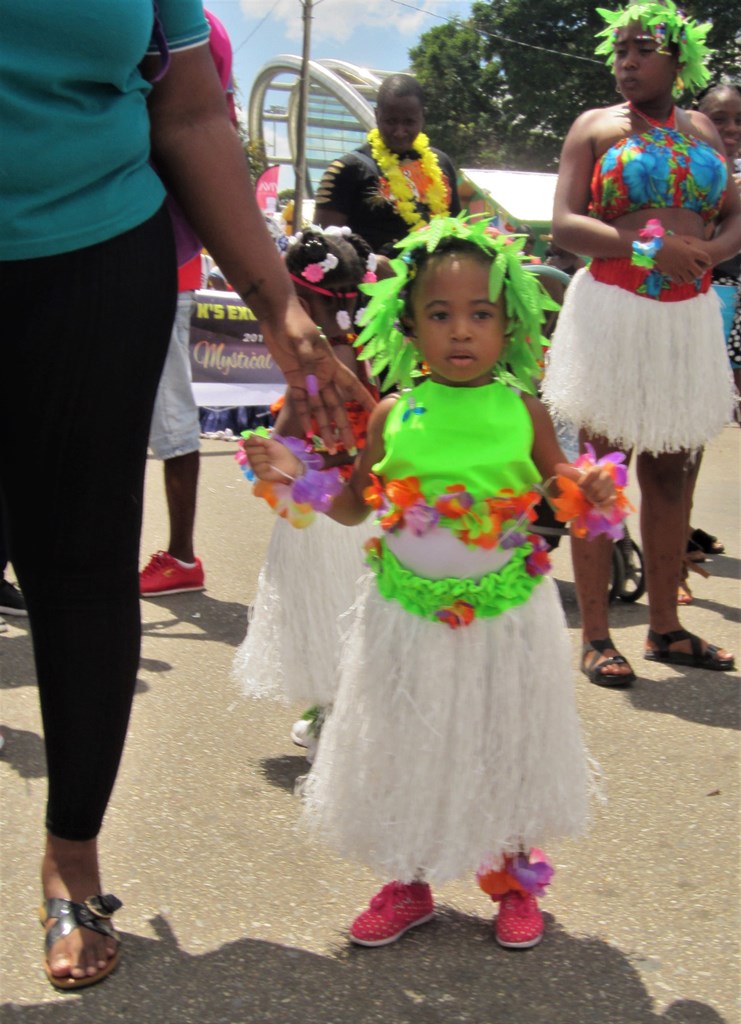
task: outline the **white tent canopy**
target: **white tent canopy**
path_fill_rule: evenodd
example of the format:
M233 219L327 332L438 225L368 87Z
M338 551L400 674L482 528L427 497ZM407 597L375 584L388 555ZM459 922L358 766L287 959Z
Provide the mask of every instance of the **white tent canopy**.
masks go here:
M557 176L553 173L476 169L462 169L461 174L470 181L477 190L488 195L491 199L492 203L505 217L523 224L550 224L552 219L553 205Z

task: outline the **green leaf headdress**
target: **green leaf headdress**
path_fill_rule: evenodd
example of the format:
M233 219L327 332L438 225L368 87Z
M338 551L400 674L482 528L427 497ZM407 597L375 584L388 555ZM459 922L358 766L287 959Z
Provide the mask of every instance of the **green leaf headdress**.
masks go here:
M489 282L489 299L496 302L503 292L507 339L501 361L496 370L499 379L511 382L521 389L533 393L536 381L542 373L540 362L545 341L541 333L546 311L560 308L543 289L535 274L528 271L522 249L528 238L497 233L492 226L492 218L478 219L463 214L457 217L433 217L429 224L412 232L394 246L401 254L390 262L396 276L359 287L372 297L361 318L362 330L355 343L370 362L372 374L384 374L385 388L398 384L409 388L423 358L403 327L409 292L419 266L431 253L463 251L469 246L474 246L491 259ZM469 244L457 248L456 240Z
M607 27L597 34L597 38L605 37L595 50L597 54L607 54L607 64L612 65L615 36L618 30L632 23L640 23L646 31L650 33L665 52L669 44L675 44L678 48L680 69L674 89L675 96L681 95L685 88L693 92L701 89L709 82L710 74L704 64L712 51L705 44L706 37L712 26L710 22L699 24L689 17L670 0L653 0L653 2L637 2L613 12L602 8L595 9L607 23Z

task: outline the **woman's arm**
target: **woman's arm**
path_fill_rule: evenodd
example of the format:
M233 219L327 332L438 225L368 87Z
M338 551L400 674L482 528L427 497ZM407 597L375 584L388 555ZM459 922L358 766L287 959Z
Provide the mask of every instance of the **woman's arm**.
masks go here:
M712 238L704 243L705 248L713 266L735 256L741 249L741 200L738 189L732 175L729 175L727 192L718 217L716 230Z
M315 417L328 448L335 443L329 426L332 420L341 428L343 442L350 448L353 442L343 403L343 395L353 397L370 409L373 401L354 375L335 360L330 347L300 305L256 201L244 152L229 120L225 101L207 44L173 53L168 73L154 85L149 102L153 159L167 184L180 203L188 219L233 286L262 321L267 346L287 379L298 415L307 432L311 430L311 415ZM318 389L306 387L307 374L317 377ZM148 58L155 73L158 58Z
M592 257L630 257L632 241L638 236L635 231L622 230L588 215L592 175L597 157L595 143L600 125L606 115L604 110L589 110L579 116L572 125L566 137L561 151L557 184L554 200L553 223L553 236L557 245L569 251Z
M704 243L713 266L737 254L741 249L741 199L738 186L733 174L733 168L728 166L728 180L726 194L716 222L716 229L711 239ZM706 115L699 111L684 111L690 120L692 133L701 138L725 156L725 149L716 127Z

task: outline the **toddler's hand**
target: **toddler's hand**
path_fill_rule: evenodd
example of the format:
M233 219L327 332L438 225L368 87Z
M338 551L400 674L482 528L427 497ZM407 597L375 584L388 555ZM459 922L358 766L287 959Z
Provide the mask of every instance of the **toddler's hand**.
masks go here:
M578 481L578 485L588 500L598 509L607 510L614 504L617 494L612 476L604 467L597 465L584 470Z
M253 471L258 479L276 483L287 483L303 475L304 468L302 464L289 450L285 445L271 438L252 435L244 441L243 447Z

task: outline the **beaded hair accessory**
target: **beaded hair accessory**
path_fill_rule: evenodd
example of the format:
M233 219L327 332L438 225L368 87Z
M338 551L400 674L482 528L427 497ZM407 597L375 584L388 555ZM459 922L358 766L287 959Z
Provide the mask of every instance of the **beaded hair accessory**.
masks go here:
M318 225L312 225L304 231L300 231L287 239L287 248L300 253L296 259L292 254L288 261L290 266L289 275L295 282L323 295L344 298L355 298L358 294L356 290L341 290L330 286L320 288L319 283L340 265L340 261L330 247L337 249L337 242L345 243L354 250L357 257L366 268L361 280L365 282L372 282L376 280L376 257L364 240L352 232L350 226L337 226L333 225L323 228Z
M363 358L370 360L372 374L385 373L384 387L395 385L410 387L422 358L404 326L409 290L421 262L436 251L465 251L465 245L458 250L453 239L473 245L492 261L489 277L489 299L495 303L503 293L507 340L501 360L496 369L497 378L530 393L535 393L534 381L541 376L540 362L545 341L541 333L546 311L561 308L545 292L534 274L528 272L522 250L527 240L526 236L516 236L497 233L491 218L477 219L462 214L457 217L434 217L429 224L412 232L394 246L401 254L390 263L395 275L360 288L372 298L360 317L362 330L355 343L363 352Z
M662 53L669 53L668 46L673 43L678 47L680 68L673 94L679 96L685 88L694 92L704 87L710 79L710 74L704 64L713 51L705 45L706 37L712 26L710 22L699 23L679 9L672 0L643 2L633 3L616 11L597 8L597 12L607 23L607 27L597 34L597 38L604 37L595 49L595 53L607 55L607 65L613 64L615 38L619 29L638 22L656 41Z

